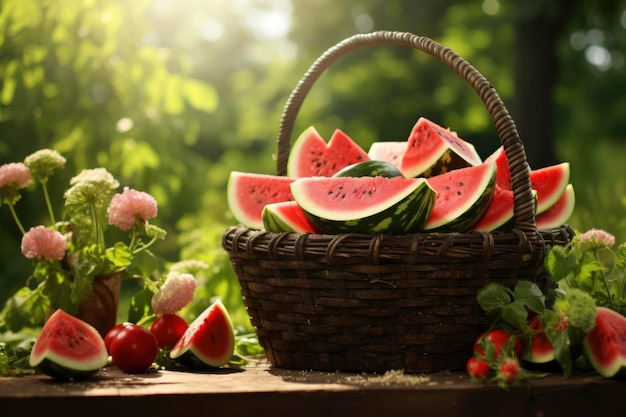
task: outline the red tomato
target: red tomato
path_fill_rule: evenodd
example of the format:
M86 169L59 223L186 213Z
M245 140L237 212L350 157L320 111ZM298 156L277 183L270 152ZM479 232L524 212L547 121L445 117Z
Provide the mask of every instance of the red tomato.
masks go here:
M154 335L158 342L158 346L162 348L174 346L182 336L188 327L187 322L181 317L175 314L166 314L156 318L152 324L150 330Z
M511 338L512 334L500 329L493 329L483 334L477 338L474 344L474 352L484 356L484 350L480 344L482 339L492 343L495 348L495 356L497 357L500 355L502 348L507 342ZM514 354L518 357L521 357L523 350L523 346L521 340L516 338L513 349Z
M489 376L490 372L490 368L489 364L485 361L472 356L468 361L466 367L467 371L473 380L482 382L486 380Z
M122 328L112 340L110 345L112 361L122 371L128 373L137 373L146 371L152 364L156 358L158 353L157 341L154 335L147 329L139 325L131 324Z
M129 322L124 322L118 324L112 328L108 331L104 338L105 346L108 354L111 355L110 346L113 339L119 332L120 330L128 325L133 324Z
M513 358L508 358L503 361L500 366L499 375L500 378L504 383L509 384L517 380L518 377L521 370L521 366L517 359Z

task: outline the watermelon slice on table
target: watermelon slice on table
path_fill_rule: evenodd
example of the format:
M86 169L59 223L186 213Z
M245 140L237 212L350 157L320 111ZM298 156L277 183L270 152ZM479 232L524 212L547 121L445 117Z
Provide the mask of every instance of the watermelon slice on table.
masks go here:
M572 184L568 184L563 194L555 204L540 214L536 215L536 225L538 229L547 229L560 227L567 221L572 214L575 206L575 196L574 189Z
M455 170L426 179L437 194L431 215L424 226L424 230L444 231L448 232L455 231L461 232L469 230L483 215L487 209L492 198L495 189L496 163L485 163L480 165Z
M293 182L291 187L294 198L314 225L326 233L373 233L404 234L418 231L429 216L435 200L435 192L423 178L385 177L366 177L319 177L301 178Z
M263 229L262 211L267 204L293 200L290 188L290 184L296 179L288 177L232 171L230 175L227 187L227 198L230 210L233 215L238 222L247 227L255 229Z
M570 167L569 163L566 162L530 171L529 176L532 189L537 192L537 215L545 211L559 200L565 191L570 179ZM497 185L503 188L511 190L512 186L510 173L505 153L502 146L501 146L484 161L489 162L495 162L497 169Z
M327 144L312 125L300 135L291 148L287 165L287 175L294 178L318 176L331 176L346 166L370 159L366 152L344 132L337 128Z
M420 176L429 177L441 174L456 169L472 166L480 165L482 161L473 145L460 138L456 133L444 128L421 116L414 126L407 141L406 151L402 157L400 164L400 169L406 177L413 177Z
M319 229L311 223L296 201L286 201L284 202L274 203L266 205L262 213L263 222L264 228L268 231L278 233L284 232L307 233L320 233Z

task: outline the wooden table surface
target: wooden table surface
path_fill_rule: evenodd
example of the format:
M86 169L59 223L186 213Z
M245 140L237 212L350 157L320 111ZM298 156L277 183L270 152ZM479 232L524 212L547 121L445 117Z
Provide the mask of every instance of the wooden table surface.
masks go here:
M507 392L494 385L472 383L465 373L443 373L424 375L405 375L399 372L391 372L383 375L317 372L278 369L267 365L253 365L241 369L199 373L168 371L155 371L144 374L125 374L113 367L107 367L86 381L72 382L58 382L44 375L4 378L0 377L0 416L118 417L129 416L141 417L199 415L210 417L241 416L301 417L305 416L328 417L334 416L351 417L374 416L381 417L408 416L447 417L472 415L489 416L523 416L527 417L574 416L600 417L605 416L626 416L624 397L626 393L626 381L606 379L593 374L579 375L566 379L557 374L511 387Z

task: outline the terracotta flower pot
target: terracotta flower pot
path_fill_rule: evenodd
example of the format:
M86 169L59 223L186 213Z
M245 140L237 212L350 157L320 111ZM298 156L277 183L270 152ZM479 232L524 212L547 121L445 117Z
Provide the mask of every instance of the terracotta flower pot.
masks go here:
M95 277L93 283L93 291L86 300L82 301L79 305L76 317L92 325L104 337L109 330L114 327L117 321L117 316L123 272L118 272L113 274Z

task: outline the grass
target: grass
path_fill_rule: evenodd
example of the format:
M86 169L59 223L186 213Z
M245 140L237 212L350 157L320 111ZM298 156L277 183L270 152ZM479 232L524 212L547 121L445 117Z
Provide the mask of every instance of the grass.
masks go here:
M563 146L558 149L558 153L562 161L569 161L571 166L571 181L574 186L576 197L576 207L568 223L574 229L582 232L591 228L598 228L603 229L613 234L618 242L626 242L626 166L626 144L622 143L595 141L589 141L573 146Z

